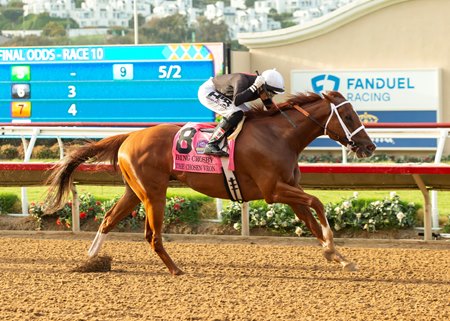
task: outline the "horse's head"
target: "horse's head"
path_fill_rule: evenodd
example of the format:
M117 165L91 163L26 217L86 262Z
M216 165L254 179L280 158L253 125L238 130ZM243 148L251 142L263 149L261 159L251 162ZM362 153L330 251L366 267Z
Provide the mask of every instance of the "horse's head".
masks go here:
M323 95L330 105L330 114L325 125L325 132L329 137L345 146L350 150L356 153L358 158L367 157L372 155L376 148L375 144L371 140L353 107L340 93L333 91Z

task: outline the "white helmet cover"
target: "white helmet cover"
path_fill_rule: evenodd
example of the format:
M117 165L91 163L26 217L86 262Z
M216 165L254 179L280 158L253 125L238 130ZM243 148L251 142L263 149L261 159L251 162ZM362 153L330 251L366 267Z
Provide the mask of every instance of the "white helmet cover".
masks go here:
M265 79L267 89L274 92L278 94L282 94L285 92L284 85L284 80L283 76L279 72L274 69L270 69L265 71L260 75Z

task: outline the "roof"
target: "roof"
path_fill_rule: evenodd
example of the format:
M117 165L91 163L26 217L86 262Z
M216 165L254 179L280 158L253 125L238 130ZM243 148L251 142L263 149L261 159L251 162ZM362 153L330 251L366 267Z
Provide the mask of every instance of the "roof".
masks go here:
M256 48L266 48L295 43L319 36L332 31L340 27L364 16L384 8L403 2L411 0L361 0L353 2L319 18L313 20L307 23L286 28L266 32L246 33L240 33L237 35L239 43L251 49Z

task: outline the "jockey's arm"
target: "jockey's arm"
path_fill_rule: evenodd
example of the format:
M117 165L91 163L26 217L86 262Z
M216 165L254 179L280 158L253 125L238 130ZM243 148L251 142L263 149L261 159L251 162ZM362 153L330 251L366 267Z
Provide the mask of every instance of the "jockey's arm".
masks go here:
M265 90L260 90L259 96L263 103L267 109L271 109L271 108L275 107L275 105L272 99L272 98L269 93Z
M258 89L254 86L252 86L255 77L248 76L246 77L244 76L238 79L234 85L234 98L233 100L235 105L238 106L250 101L257 100L255 99L259 98Z

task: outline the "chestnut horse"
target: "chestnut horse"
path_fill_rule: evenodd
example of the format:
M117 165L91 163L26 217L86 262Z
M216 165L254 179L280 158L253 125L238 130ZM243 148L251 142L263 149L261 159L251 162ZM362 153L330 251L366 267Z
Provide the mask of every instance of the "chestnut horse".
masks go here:
M302 220L323 246L326 260L339 262L346 271L355 269L354 264L347 260L336 250L331 230L324 212L324 206L316 196L305 193L300 186L301 178L298 163L298 158L301 151L316 138L324 134L355 152L357 157L369 157L376 148L366 132L351 104L339 92L329 92L322 97L314 93L297 94L281 104L278 109L252 111L247 113L247 118L236 141L235 159L235 172L245 201L263 199L268 203L285 203L291 207L298 218ZM222 174L209 174L178 171L173 169L172 144L175 136L180 127L172 124L163 124L126 134L117 135L84 145L65 157L54 169L48 181L50 186L47 200L49 213L61 207L70 190L72 182L72 175L77 166L86 161L109 161L119 166L126 185L124 194L112 208L107 212L88 253L91 258L97 255L106 236L118 222L129 214L135 206L142 202L146 212L145 237L173 275L183 274L171 259L162 244L162 229L167 187L171 179L178 180L195 190L215 198L229 199ZM315 211L319 221L313 216L311 208Z

